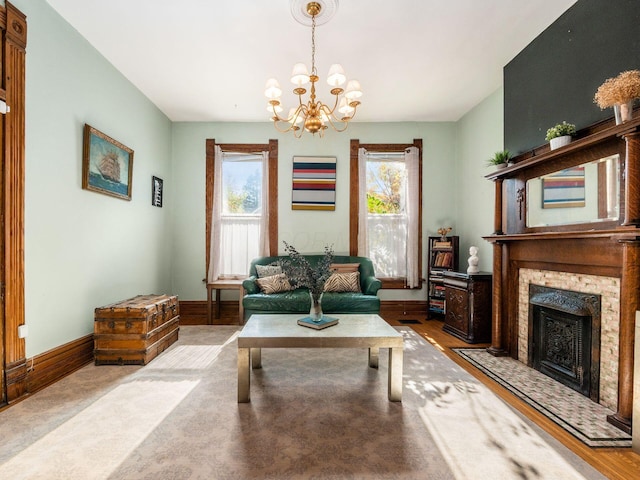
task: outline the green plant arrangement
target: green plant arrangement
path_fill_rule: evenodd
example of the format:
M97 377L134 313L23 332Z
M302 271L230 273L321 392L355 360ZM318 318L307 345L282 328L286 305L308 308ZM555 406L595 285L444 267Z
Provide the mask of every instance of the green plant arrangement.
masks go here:
M319 295L323 292L325 282L332 275L331 266L333 262L334 253L332 247L325 246L324 251L324 256L314 268L305 257L297 251L295 247L284 241L285 248L285 252L289 255L289 259L281 260L281 266L293 288L304 287L308 288L311 293Z
M497 151L491 158L490 157L487 161L488 166L496 166L505 164L512 158L511 153L507 150Z
M331 267L334 257L333 247L325 246L324 251L324 256L320 259L315 267L311 265L307 259L297 251L295 247L284 241L285 251L290 258L281 260L280 264L289 281L293 288L305 287L309 290L311 301L310 317L315 321L322 320L321 298L324 291L324 285L332 273Z
M549 141L555 138L565 136L572 136L576 134L576 128L574 124L566 123L568 122L564 121L562 123L548 129L546 135L545 140Z

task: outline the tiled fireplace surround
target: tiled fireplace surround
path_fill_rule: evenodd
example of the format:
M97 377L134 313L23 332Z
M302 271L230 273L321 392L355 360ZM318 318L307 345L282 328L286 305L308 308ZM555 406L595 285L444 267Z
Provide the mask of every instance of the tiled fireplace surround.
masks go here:
M620 295L620 279L618 278L524 268L520 268L518 272L519 285L518 294L518 360L526 364L528 356L529 290L529 285L532 284L584 293L597 294L601 296L601 327L600 380L599 403L611 409L616 411L618 400L618 365L619 343Z

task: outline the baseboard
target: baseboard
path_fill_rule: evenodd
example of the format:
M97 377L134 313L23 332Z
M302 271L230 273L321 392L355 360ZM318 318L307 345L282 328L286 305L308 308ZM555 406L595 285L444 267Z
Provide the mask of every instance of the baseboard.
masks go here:
M381 315L384 319L386 315L392 317L415 317L419 319L426 318L427 306L427 301L411 301L395 300L393 301L381 301ZM180 300L180 325L207 325L207 303L205 300L199 301L184 301ZM221 304L221 319L214 319L214 324L233 324L237 323L238 309L238 301L223 301Z
M27 361L27 391L31 394L59 380L65 376L93 361L94 357L93 352L94 347L93 334L90 334L65 344L33 357Z
M385 316L400 317L404 316L409 317L415 317L419 319L426 319L428 305L426 301L413 301L396 300L392 301L381 301L381 315L384 319Z
M179 300L180 321L180 325L207 325L207 303L205 300L197 301L189 301ZM237 301L236 304L237 309Z

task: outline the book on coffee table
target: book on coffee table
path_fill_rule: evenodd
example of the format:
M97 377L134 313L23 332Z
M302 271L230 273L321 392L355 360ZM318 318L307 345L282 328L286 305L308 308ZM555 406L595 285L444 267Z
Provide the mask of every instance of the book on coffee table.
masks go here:
M323 316L320 321L314 321L309 317L305 317L297 320L298 325L299 325L319 330L338 324L339 320L338 318L331 317L327 316Z

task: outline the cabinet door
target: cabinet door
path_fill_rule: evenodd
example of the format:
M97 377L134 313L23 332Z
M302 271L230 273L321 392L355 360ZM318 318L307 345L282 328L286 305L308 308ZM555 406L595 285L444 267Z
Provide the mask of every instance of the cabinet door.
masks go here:
M466 337L469 332L468 320L469 318L468 291L453 287L447 286L446 291L446 307L445 324L461 333Z

